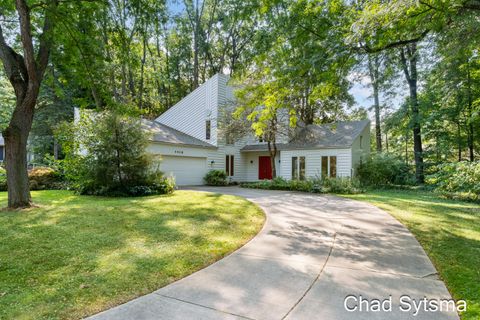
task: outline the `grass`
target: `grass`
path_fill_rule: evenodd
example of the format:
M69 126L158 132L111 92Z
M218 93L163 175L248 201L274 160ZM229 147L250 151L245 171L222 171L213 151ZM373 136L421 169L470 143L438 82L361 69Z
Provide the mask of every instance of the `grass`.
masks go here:
M370 191L364 194L350 195L345 197L368 202L387 211L406 226L415 236L421 244L437 269L442 279L455 299L464 299L467 303L467 311L461 315L462 319L480 319L480 206L476 204L443 199L429 192L400 190L382 190L378 191Z
M67 191L41 191L32 193L34 201L40 207L21 211L0 211L0 319L77 319L106 309L153 291L212 263L245 243L257 233L263 224L264 216L260 209L246 200L232 196L184 191L177 191L173 195L136 198L103 198L75 195ZM2 192L0 196L0 206L6 206L6 193Z

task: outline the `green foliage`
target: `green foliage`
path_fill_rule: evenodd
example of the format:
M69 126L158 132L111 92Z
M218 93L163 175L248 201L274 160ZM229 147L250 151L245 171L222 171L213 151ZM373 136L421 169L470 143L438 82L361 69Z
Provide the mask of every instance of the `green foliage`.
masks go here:
M7 181L6 170L2 167L0 167L0 191L7 191Z
M363 191L359 180L355 178L341 177L334 178L328 177L324 177L321 179L316 179L315 185L320 187L320 192L323 193L348 194L353 194L362 193Z
M359 165L356 171L356 176L363 186L372 186L376 187L390 185L409 185L414 183L414 178L409 166L399 158L394 155L387 153L374 153L365 161Z
M67 155L64 163L65 175L72 183L73 188L81 194L121 196L133 196L168 193L173 192L174 182L162 176L161 172L154 167L152 157L146 152L147 140L146 132L142 128L140 119L122 115L116 112L105 111L100 113L93 113L83 112L82 118L77 126L66 126L58 134L58 139L63 141Z
M46 167L36 167L28 172L29 181L30 185L30 190L47 190L63 189L67 187L63 177L61 173L52 168Z
M10 121L11 115L15 106L15 97L13 88L4 75L3 70L0 69L0 131L5 129Z
M282 190L319 193L353 194L363 192L358 181L358 180L346 177L330 178L325 177L323 178L318 178L303 180L287 180L281 177L277 177L271 180L262 180L257 182L243 183L240 186L247 188L274 190Z
M61 171L55 168L45 167L36 167L29 171L28 174L29 182L30 186L30 190L54 190L65 189L69 187ZM0 167L0 191L7 191L7 178L5 169L2 167Z
M439 192L451 198L464 199L476 201L480 200L480 161L475 162L466 162L444 163L432 168L433 173L427 177L426 183L433 187L435 191Z
M212 186L224 186L228 184L226 171L221 170L211 170L205 175L204 180L205 184Z

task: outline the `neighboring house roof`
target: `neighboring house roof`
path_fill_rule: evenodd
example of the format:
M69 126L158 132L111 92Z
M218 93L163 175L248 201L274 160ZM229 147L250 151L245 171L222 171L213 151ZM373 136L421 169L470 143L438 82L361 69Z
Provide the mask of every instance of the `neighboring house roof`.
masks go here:
M199 147L210 148L217 148L212 145L182 132L160 123L144 119L143 118L142 123L143 128L152 135L149 139L155 142L170 144L179 144L187 146Z
M315 149L328 148L344 148L351 147L354 141L365 128L369 124L369 120L362 120L360 121L342 121L329 124L315 125L310 125L300 130L290 142L286 144L278 144L277 146L278 150ZM265 144L260 145L247 145L240 150L245 151L263 151L268 150L268 146Z

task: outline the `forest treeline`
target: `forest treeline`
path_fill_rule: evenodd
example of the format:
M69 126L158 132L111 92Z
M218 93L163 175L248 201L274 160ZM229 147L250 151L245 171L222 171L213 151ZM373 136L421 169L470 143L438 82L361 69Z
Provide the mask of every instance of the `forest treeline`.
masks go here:
M19 126L19 137L29 133L29 146L39 162L62 153L52 133L59 123L73 117L73 107L103 109L118 108L150 118L156 117L217 72L229 74L242 88L241 114L249 118L260 135L276 130L279 109L288 109L292 126L364 117L370 111L374 125L373 149L396 154L415 166L416 181L424 182L424 170L428 165L451 161L474 160L479 157L480 87L480 0L395 0L391 1L301 0L188 0L169 2L154 0L15 0L0 0L0 57L4 66L0 79L0 116L7 142L16 134L15 126ZM365 82L371 93L371 110L358 109L350 90L353 84ZM12 110L24 110L27 115L23 123ZM394 108L396 101L400 101L400 108ZM30 130L29 116L34 119Z

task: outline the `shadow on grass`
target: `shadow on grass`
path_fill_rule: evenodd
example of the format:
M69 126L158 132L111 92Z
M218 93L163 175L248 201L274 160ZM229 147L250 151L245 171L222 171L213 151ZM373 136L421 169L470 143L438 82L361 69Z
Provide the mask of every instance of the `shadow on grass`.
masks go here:
M73 195L69 192L48 191L34 194L41 207L23 214L0 212L0 276L2 283L0 290L0 318L79 318L102 310L154 290L210 264L247 241L261 227L263 216L252 204L232 197L209 197L191 192L179 192L172 196L158 196L139 198L106 198Z

